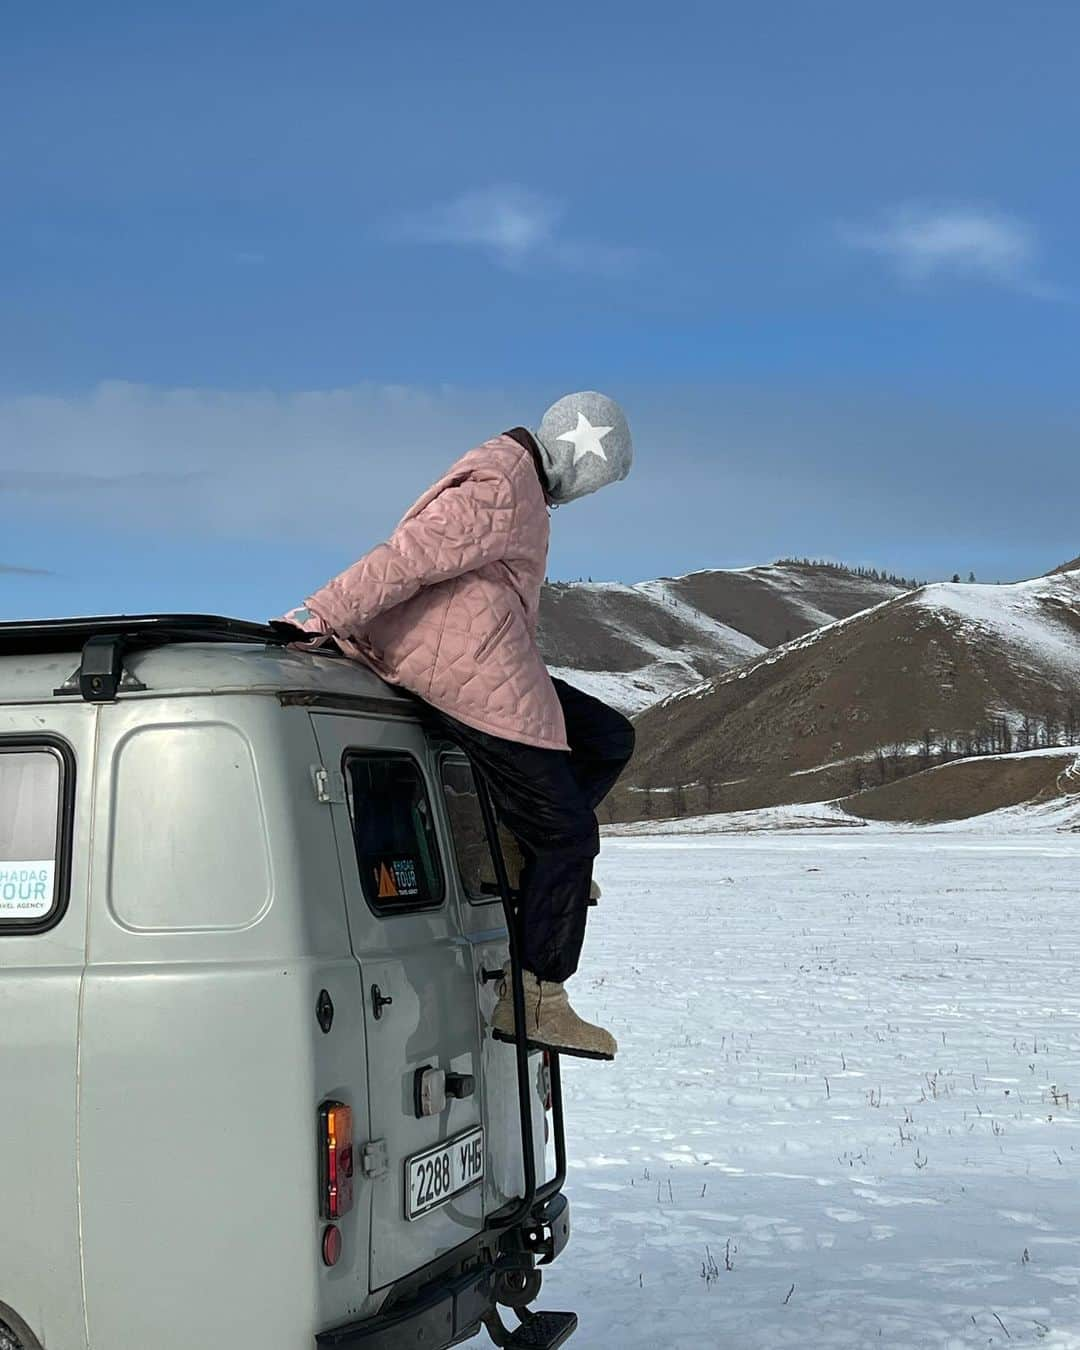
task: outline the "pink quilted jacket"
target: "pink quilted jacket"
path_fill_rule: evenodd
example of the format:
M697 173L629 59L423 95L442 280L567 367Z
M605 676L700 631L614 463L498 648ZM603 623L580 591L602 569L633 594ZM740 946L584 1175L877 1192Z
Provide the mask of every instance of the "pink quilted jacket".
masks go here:
M562 709L535 640L541 586L545 577L549 537L547 502L531 453L509 435L501 435L468 452L410 508L390 537L306 600L309 619L289 617L309 631L332 634L345 653L367 664L389 682L407 688L464 723L503 738L545 748L569 750Z

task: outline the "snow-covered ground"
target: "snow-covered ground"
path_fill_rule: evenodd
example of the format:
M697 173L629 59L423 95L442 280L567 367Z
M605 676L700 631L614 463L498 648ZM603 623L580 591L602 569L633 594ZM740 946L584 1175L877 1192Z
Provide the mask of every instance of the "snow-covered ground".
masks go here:
M884 827L779 829L765 834L607 837L597 870L605 894L593 917L575 1002L613 1027L622 1047L615 1065L566 1065L574 1236L548 1277L540 1306L578 1309L582 1350L784 1349L1027 1346L1080 1349L1080 839L1063 815L1038 819L1027 813L989 827L897 830Z

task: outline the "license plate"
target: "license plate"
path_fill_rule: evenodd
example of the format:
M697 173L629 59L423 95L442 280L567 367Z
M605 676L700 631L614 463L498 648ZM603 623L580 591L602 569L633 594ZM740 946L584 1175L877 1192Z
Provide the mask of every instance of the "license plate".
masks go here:
M406 1218L413 1220L434 1209L481 1180L484 1174L484 1130L477 1128L445 1144L416 1155L406 1160Z

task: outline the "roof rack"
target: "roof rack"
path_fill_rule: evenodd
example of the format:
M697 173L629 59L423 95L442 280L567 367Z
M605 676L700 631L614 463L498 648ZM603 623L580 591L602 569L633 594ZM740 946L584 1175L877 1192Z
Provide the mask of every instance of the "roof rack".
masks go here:
M80 692L87 702L114 701L124 678L123 662L126 652L175 643L247 643L282 646L299 636L286 625L261 624L219 616L195 614L156 614L127 616L106 616L0 623L0 655L50 654L81 650L83 659L75 676L56 693Z

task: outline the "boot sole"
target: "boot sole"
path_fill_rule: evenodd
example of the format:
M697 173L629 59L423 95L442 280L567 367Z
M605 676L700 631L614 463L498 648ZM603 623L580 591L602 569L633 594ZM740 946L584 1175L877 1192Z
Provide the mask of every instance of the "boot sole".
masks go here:
M616 1056L599 1052L589 1051L578 1048L526 1038L526 1046L531 1049L555 1051L561 1054L598 1061L612 1062ZM509 1044L516 1044L516 1038L511 1034L493 1028L492 1034L493 1038L501 1042Z

